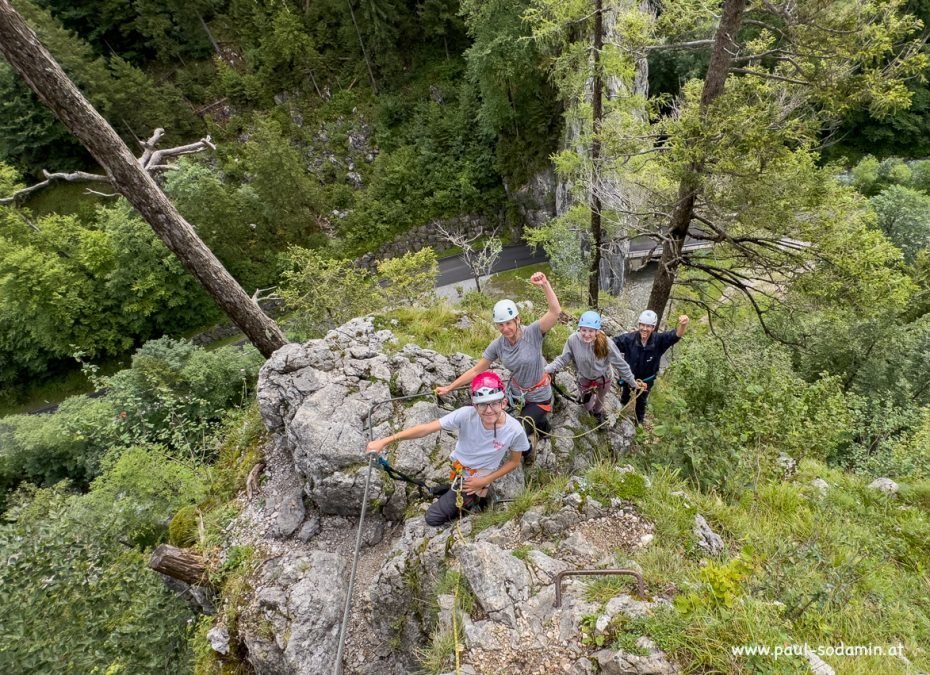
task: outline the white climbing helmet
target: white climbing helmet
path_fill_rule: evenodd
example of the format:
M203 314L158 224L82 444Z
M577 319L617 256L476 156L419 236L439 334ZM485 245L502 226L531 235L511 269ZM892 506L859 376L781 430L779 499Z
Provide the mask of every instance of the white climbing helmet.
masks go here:
M506 299L498 302L494 305L493 312L493 319L494 323L503 323L514 319L519 315L519 311L516 305L512 300Z
M656 326L658 322L658 318L656 313L651 310L645 310L639 315L638 323L652 326Z

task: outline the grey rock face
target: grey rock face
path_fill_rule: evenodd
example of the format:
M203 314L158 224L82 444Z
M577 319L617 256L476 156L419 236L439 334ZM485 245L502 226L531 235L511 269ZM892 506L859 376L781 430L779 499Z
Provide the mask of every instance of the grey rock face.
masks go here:
M600 672L604 675L673 675L679 671L655 645L647 638L640 638L637 642L637 646L649 652L646 656L631 654L623 651L601 650L595 654L600 666Z
M309 675L332 671L337 647L339 629L347 588L347 561L337 554L320 551L313 551L304 557L289 558L266 565L255 593L257 603L256 614L240 624L240 635L247 647L250 661L259 672L277 672ZM269 626L274 630L271 639L263 626Z
M520 519L473 534L474 518L466 518L454 527L432 528L424 523L416 488L390 478L364 453L370 430L375 438L446 414L429 391L472 366L473 360L462 354L447 356L411 345L384 351L393 334L375 329L371 318L360 318L303 345L286 345L265 364L259 378L260 411L274 441L268 460L275 477L263 484L264 502L253 503L275 554L263 563L250 606L242 613L239 632L255 670L264 673L331 673L348 581L348 564L366 481L370 481L368 510L361 538L364 577L357 580L345 665L351 675L412 672L417 669L416 652L427 645L436 627L436 588L456 572L480 606L480 620L458 613L472 659L463 659L462 672L498 672L526 649L538 653L558 641L556 662L562 672L588 673L594 667L579 644L581 620L605 609L584 599L584 583L575 578L564 580L561 609L554 608L554 577L558 572L600 560L613 565L605 547L635 548L641 541L642 521L628 502L597 503L580 480L549 504L529 509ZM583 438L541 444L537 466L564 473L583 470L591 460L586 448L603 448L606 442L619 454L630 444L631 428L619 424ZM434 484L447 477L447 462L456 438L444 433L388 447L387 457L396 469ZM590 426L573 403L557 402L553 423L561 435L574 435ZM522 467L494 484L498 497L515 498L524 488ZM402 534L391 544L380 544L392 520L406 519ZM608 613L649 611L629 599L609 605ZM448 625L454 612L447 597L440 604L439 625ZM422 397L390 402L391 394L427 394ZM483 653L496 653L499 660L483 660ZM621 532L636 534L621 543Z
M888 495L897 493L899 485L889 478L882 477L876 479L868 485L869 488L876 490Z
M531 580L525 564L516 558L510 552L490 543L482 542L462 546L456 554L465 575L480 604L490 618L511 627L515 626L516 617L514 603L528 600Z
M818 491L822 497L826 495L830 487L828 483L824 480L820 478L815 478L817 479L812 480L810 484L813 487L818 490Z
M299 484L291 487L291 489L281 494L275 496L274 500L269 505L275 518L276 535L283 538L291 535L302 525L305 514L305 507L303 501L303 486Z
M206 635L212 649L218 653L224 655L228 654L229 650L229 643L230 637L228 631L225 626L219 625L210 629Z
M719 555L724 549L724 543L721 537L710 528L703 516L699 514L695 516L695 522L693 530L694 534L697 539L697 545L711 555Z

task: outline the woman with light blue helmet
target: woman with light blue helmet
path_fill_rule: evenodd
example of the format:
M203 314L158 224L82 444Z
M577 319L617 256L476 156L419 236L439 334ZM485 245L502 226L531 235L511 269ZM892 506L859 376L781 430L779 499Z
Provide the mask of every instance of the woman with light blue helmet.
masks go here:
M580 318L577 331L569 337L560 355L544 368L548 374L554 374L570 363L574 361L580 401L591 414L600 422L604 422L603 402L612 380L610 369L612 365L619 376L632 387L643 389L645 385L636 382L631 369L616 346L601 329L602 324L600 315L594 311L585 311Z

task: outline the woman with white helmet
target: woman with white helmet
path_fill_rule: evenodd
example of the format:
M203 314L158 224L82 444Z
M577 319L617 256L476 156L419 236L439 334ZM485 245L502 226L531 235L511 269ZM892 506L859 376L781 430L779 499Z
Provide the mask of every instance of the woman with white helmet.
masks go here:
M535 442L540 432L547 435L550 430L549 415L552 408L552 392L542 350L544 336L557 323L561 310L560 303L545 274L536 271L530 278L531 283L543 289L547 303L547 311L541 318L527 326L522 325L517 306L512 300L502 300L493 307L493 320L501 335L492 342L475 365L448 385L437 388L437 394L443 396L460 386L470 383L478 374L487 370L495 362L499 362L510 371L511 375L507 388L507 395L513 405L521 409L519 416L532 443L531 450L523 457L526 464L532 464L535 460Z
M655 332L658 321L656 313L651 310L645 310L640 315L638 321L638 329L612 338L615 344L629 364L636 379L644 382L648 387L641 391L636 400L636 417L639 424L644 423L646 402L651 386L658 374L662 355L672 346L679 341L686 331L690 318L686 315L679 316L677 328L673 331ZM622 386L621 402L624 406L629 401L631 389L625 382Z
M427 525L438 526L460 517L464 513L480 509L487 503L492 482L520 466L521 456L530 448L527 436L519 422L505 412L505 394L503 381L495 372L484 372L475 377L471 384L472 405L460 408L434 421L413 426L391 435L371 441L366 449L370 453L381 453L385 447L396 441L420 438L443 430L457 433L458 438L450 459L452 466L452 487L430 506L425 517ZM501 464L508 452L507 460ZM458 502L461 495L461 506Z
M578 325L578 331L570 335L561 354L546 366L546 372L553 375L570 363L574 362L577 376L577 385L582 405L600 421L604 421L603 402L611 383L611 365L625 384L642 390L647 386L643 383L637 383L629 366L615 345L602 330L601 316L595 311L586 311L581 315Z

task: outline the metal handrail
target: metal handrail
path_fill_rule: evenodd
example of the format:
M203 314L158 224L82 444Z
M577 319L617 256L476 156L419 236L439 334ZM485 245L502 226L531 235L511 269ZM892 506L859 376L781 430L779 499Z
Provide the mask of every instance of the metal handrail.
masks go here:
M567 576L619 575L626 575L636 577L638 588L638 594L643 598L646 594L644 581L641 573L631 569L598 569L586 568L588 569L569 570L565 570L557 574L554 581L555 587L555 595L554 608L560 608L562 595L561 586L562 579Z

